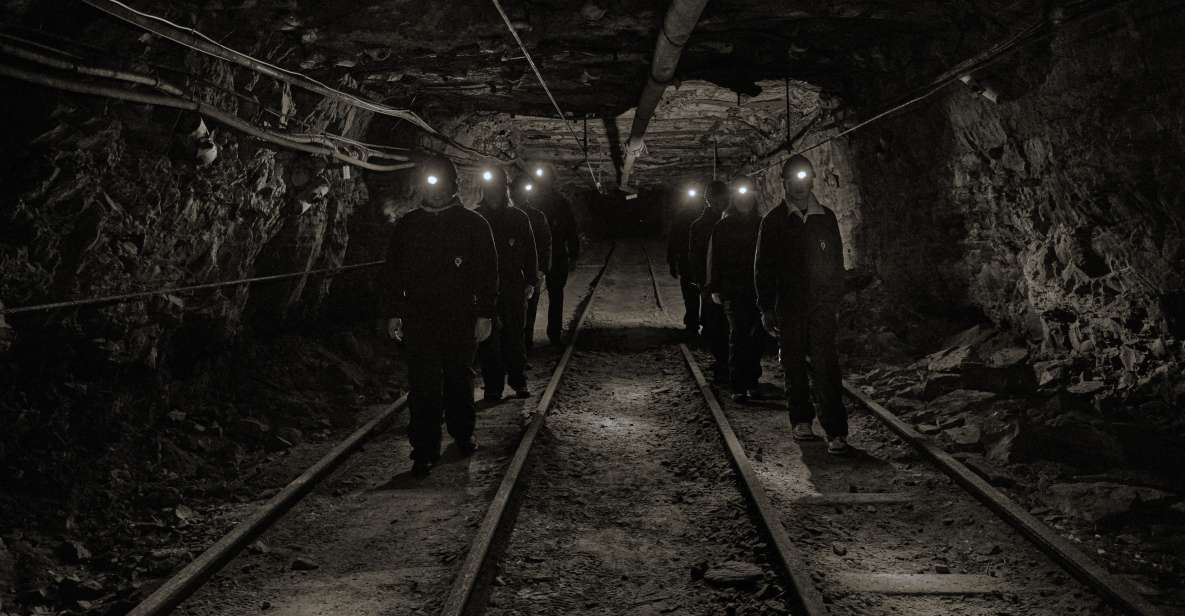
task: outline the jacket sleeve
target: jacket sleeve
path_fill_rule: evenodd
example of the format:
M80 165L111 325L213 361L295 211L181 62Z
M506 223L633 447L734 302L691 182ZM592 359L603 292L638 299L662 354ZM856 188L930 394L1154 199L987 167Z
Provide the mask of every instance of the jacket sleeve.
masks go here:
M573 266L579 258L580 250L580 239L576 221L572 208L569 202L561 197L559 205L565 220L565 236L562 240L566 243L567 253Z
M845 270L843 257L844 251L841 235L836 218L833 213L829 216L830 224L829 234L836 249L832 253L833 264L831 264L836 275L827 289L828 295L827 300L836 306L842 300L845 289Z
M402 217L395 223L390 235L386 256L386 262L383 267L383 307L386 317L405 317L407 308L406 290L408 283L406 279L406 269L402 252L405 243L401 237L404 225Z
M772 213L763 218L759 228L754 265L754 283L757 293L758 306L764 311L774 309L776 305L779 277L778 250L782 245L777 231L778 227Z
M492 318L496 317L496 308L499 289L499 270L497 249L491 228L487 221L476 213L471 236L471 248L474 260L474 289L476 316L481 317Z
M720 292L721 277L719 252L717 244L716 233L714 229L712 234L708 241L708 245L705 260L705 282L704 293L716 293Z
M687 245L684 220L681 216L674 221L669 230L667 250L667 261L669 266L677 268L682 256L686 253Z
M551 269L552 236L549 222L545 213L540 210L536 210L538 224L533 225L533 230L536 243L537 253L537 259L539 263L539 270L548 273Z
M701 227L707 223L702 220L698 220L690 227L689 240L688 259L691 282L700 285L704 285L706 281L706 262L707 256L706 235Z
M539 282L538 277L539 268L538 253L538 249L532 226L530 220L530 216L526 212L522 212L520 227L521 242L524 248L524 261L523 265L525 281L529 285L533 287L537 287Z

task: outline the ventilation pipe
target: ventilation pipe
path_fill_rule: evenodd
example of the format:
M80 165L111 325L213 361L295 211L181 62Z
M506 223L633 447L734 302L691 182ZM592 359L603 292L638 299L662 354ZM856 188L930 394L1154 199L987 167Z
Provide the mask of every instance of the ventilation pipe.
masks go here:
M666 88L673 79L681 54L708 0L673 0L665 17L663 26L658 38L649 76L640 98L634 117L630 136L626 145L626 153L621 175L621 187L627 191L632 168L643 149L643 137L655 110Z

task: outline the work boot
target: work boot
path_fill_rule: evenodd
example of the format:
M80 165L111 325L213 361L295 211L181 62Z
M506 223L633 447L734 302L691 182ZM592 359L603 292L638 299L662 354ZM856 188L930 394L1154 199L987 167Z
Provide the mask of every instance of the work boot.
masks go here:
M412 465L411 472L414 477L418 479L424 479L429 476L432 465L431 461L421 460L415 460Z
M763 399L760 389L756 387L754 387L747 390L746 394L750 400L755 401L759 401Z
M503 400L501 393L494 393L487 391L483 394L482 402L489 405L497 404Z
M514 388L514 397L518 399L526 399L532 397L529 389L525 386L518 388Z
M749 394L745 391L739 391L731 394L731 399L735 402L742 404L748 403L751 399Z
M846 442L846 437L838 436L829 439L827 450L829 454L836 455L846 455L850 452L850 448Z
M479 446L476 440L472 435L468 438L463 440L456 441L456 445L459 451L465 456L470 456L477 451Z
M812 426L810 423L804 422L802 423L797 423L792 426L792 436L795 441L809 441L818 440L819 437L813 433Z

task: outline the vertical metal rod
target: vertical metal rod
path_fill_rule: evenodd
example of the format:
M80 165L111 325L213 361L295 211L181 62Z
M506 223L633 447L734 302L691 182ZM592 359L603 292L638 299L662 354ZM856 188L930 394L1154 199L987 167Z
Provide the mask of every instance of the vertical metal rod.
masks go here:
M784 78L785 88L785 104L786 116L785 121L786 143L788 149L791 145L790 116L790 102L789 97L790 93L788 77Z

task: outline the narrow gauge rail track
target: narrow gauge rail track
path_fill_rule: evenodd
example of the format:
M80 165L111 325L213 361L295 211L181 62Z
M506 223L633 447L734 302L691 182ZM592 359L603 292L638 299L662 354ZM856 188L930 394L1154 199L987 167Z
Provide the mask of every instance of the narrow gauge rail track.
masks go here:
M1000 554L1007 539L1002 532L974 533L962 542L981 562L961 564L988 570L991 574L953 574L950 565L935 566L936 574L918 573L850 571L852 563L871 552L868 545L847 547L837 541L858 541L860 535L846 530L871 518L901 516L909 520L878 526L904 532L907 525L937 526L942 534L960 538L956 523L977 524L975 517L955 517L954 512L966 512L931 482L932 493L860 492L849 482L849 491L803 494L803 483L820 485L846 483L843 468L824 470L830 464L803 462L811 456L789 439L789 424L770 431L771 421L744 421L745 406L726 413L689 347L681 342L680 349L711 410L742 483L805 613L811 616L850 613L878 613L870 596L882 597L889 613L930 614L1044 614L1083 613L1108 613L1112 610L1134 616L1153 616L1162 612L1139 595L1127 582L1105 570L1059 534L848 381L843 382L844 391L876 420L964 491L1105 602L1107 606L1092 606L1071 586L1030 559L1018 570L984 567L983 559ZM779 475L797 475L798 486L775 485L773 489L783 503L783 511L776 510L730 422L729 415L748 424L749 449L765 462L771 441L780 441L783 451L796 454L776 463ZM881 556L903 560L895 548L906 554L918 551L908 535L896 544L885 540ZM918 486L917 480L896 478L888 463L873 475L882 483ZM960 560L946 555L958 542L949 539L929 546L941 560ZM647 262L656 300L665 313L662 288L647 254ZM865 466L870 462L859 453L841 463ZM963 596L963 604L944 603L942 597ZM834 514L819 516L818 511L830 509ZM790 532L807 541L790 540ZM861 553L845 561L849 551ZM768 406L781 409L780 400ZM827 460L825 452L815 460Z
M499 492L521 491L514 509L495 523L493 506L478 536L490 543L475 543L441 615L596 614L790 614L786 584L780 580L770 554L734 483L727 459L713 435L713 420L696 383L688 378L676 341L678 336L658 309L643 247L637 242L621 245L574 351L572 374L548 401L556 406L530 455L515 456L531 469L530 480ZM497 549L490 544L500 534Z
M351 434L185 566L169 578L129 612L128 616L154 616L170 613L196 592L242 551L265 533L324 480L329 477L368 441L390 426L393 420L406 408L408 397L404 394ZM565 350L557 364L538 408L536 419L525 433L503 483L490 507L490 523L496 525L509 499L526 454L538 433L543 418L571 356L571 351L600 282L611 261L615 246L610 246L604 262L590 283L588 292L577 307L573 330ZM483 524L473 546L488 545L486 526ZM465 573L471 566L468 558L459 579L465 579ZM482 556L472 553L470 559Z

